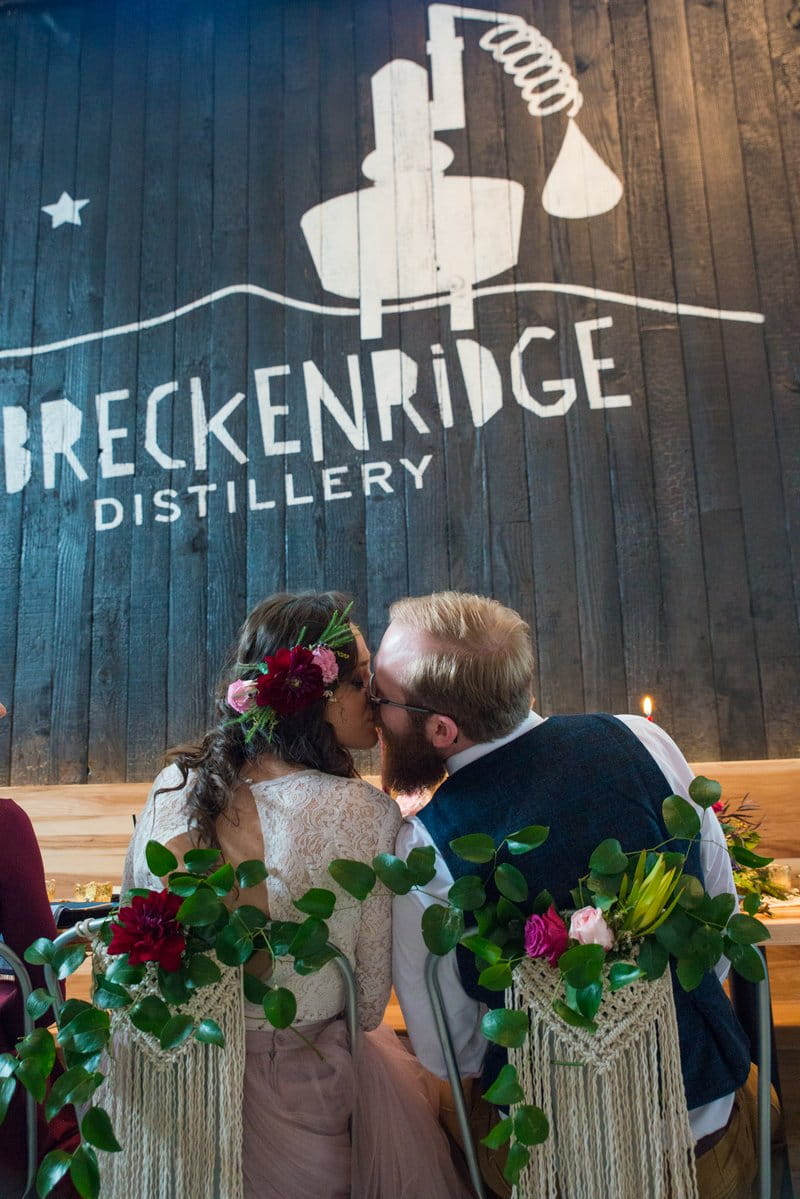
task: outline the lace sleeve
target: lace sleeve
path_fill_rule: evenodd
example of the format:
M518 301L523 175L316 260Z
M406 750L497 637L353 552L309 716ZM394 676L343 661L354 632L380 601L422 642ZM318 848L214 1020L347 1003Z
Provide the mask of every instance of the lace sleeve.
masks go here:
M122 879L122 893L133 887L160 888L160 880L151 874L147 866L145 852L148 841L155 840L164 845L175 837L187 832L189 825L185 804L187 791L193 782L190 776L185 787L180 787L181 773L175 765L168 767L157 776L150 791L146 805L137 823L135 832L127 850ZM163 787L176 788L155 794Z
M381 1023L391 993L392 915L392 895L379 881L362 906L355 952L360 1024L365 1030L373 1029ZM364 801L369 813L369 831L366 837L363 822L359 822L359 836L350 855L356 859L369 862L379 853L393 852L397 833L403 819L396 804L384 794L368 784L362 784Z

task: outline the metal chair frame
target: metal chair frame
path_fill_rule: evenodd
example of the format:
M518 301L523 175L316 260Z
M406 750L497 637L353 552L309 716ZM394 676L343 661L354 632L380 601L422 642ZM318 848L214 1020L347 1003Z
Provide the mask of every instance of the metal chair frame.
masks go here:
M31 1092L25 1090L27 1155L28 1166L24 1196L32 1195L38 1163L38 1139L36 1101ZM35 1023L27 1008L27 1000L33 989L26 964L10 947L7 943L3 942L0 950L3 960L9 964L18 984L23 1002L23 1027L25 1036L34 1031Z
M462 1137L465 1156L473 1189L478 1199L487 1199L471 1127L451 1033L447 1020L438 979L438 967L442 959L439 955L428 954L425 966L425 984L444 1058L458 1122Z

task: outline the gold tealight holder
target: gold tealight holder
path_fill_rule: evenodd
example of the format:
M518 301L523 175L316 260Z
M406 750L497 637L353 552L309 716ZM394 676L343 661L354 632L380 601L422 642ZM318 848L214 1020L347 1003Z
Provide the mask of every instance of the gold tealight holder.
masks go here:
M95 902L111 902L113 891L113 884L110 882L97 882L93 880L86 883L75 885L73 899L78 901Z

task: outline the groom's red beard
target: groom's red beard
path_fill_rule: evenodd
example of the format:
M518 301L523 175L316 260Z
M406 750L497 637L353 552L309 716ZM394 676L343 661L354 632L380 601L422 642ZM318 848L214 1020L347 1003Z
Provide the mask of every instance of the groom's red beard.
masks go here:
M397 733L381 725L379 730L382 746L382 785L387 792L398 794L412 793L436 786L446 774L443 760L425 737L424 724L417 725L412 714L412 722L406 733Z

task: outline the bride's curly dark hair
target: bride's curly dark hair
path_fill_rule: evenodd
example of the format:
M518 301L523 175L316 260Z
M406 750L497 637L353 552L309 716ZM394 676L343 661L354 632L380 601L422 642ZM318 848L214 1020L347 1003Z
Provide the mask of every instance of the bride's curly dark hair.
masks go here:
M294 646L304 628L303 644L310 645L320 636L334 612L343 612L350 600L339 592L276 593L261 602L248 614L224 667L214 696L218 720L198 745L180 745L169 750L165 756L166 763L178 766L182 780L173 787L159 789L167 792L184 787L191 771L194 777L186 799L191 828L196 831L200 844L217 846L216 821L227 812L244 766L268 752L287 762L343 777L358 777L349 751L338 743L332 727L323 717L327 699L321 699L293 716L281 716L269 741L262 731L246 743L242 724L230 723L236 715L225 701L228 684L240 676L236 663L257 663L281 648ZM358 664L355 638L336 649L339 672L334 688L351 678Z

